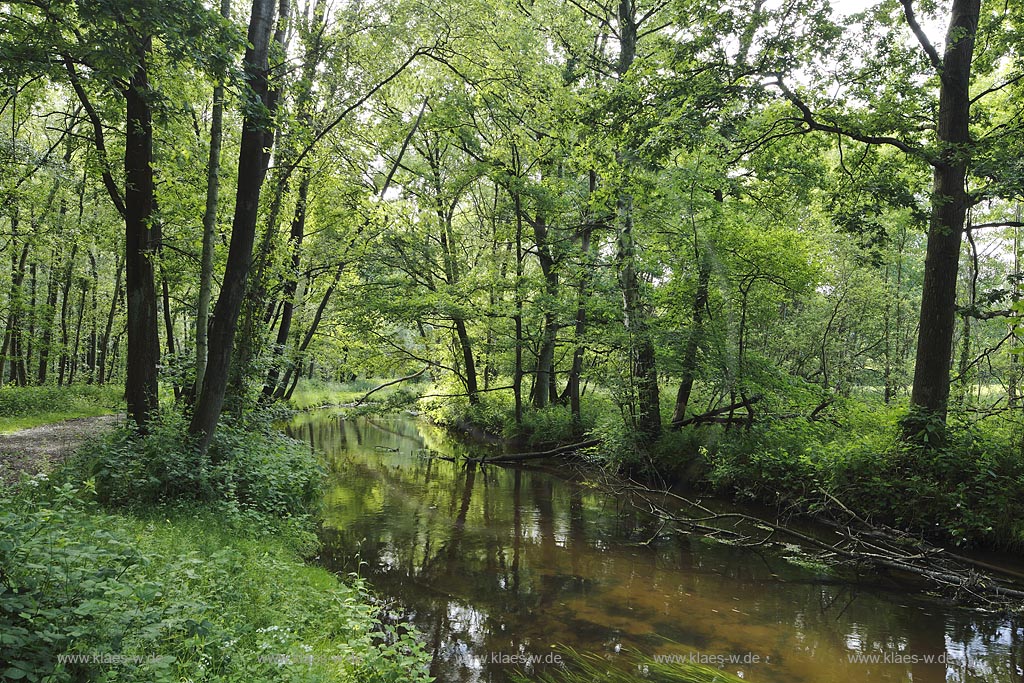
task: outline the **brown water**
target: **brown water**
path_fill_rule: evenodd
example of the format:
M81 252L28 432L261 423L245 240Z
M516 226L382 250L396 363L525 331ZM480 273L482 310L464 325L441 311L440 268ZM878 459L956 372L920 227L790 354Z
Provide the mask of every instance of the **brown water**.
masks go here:
M529 655L541 658L520 668L531 672L554 658L552 646L565 645L614 658L624 650L712 663L749 681L772 683L891 681L1020 683L1024 678L1024 624L987 614L958 610L904 593L837 581L823 573L787 562L781 549L749 550L665 531L658 522L622 500L583 482L532 469L481 468L425 457L423 448L451 456L469 449L433 427L410 418L345 419L322 412L298 418L289 430L328 455L332 485L326 497L323 564L340 573L358 572L388 601L390 618L415 622L433 657L432 672L441 682L504 681Z

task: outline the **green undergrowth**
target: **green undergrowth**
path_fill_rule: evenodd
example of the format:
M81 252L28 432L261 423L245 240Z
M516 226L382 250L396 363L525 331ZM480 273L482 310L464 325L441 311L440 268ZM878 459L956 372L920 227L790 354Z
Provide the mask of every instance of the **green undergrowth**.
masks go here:
M769 421L749 430L714 427L692 428L668 437L675 441L678 462L692 462L700 480L717 489L777 506L827 514L848 521L836 500L863 519L920 534L936 542L968 548L1020 551L1024 548L1024 499L1019 493L1024 487L1024 460L1011 432L996 423L980 425L952 420L945 444L928 447L904 443L899 437L902 411L852 402L833 412L829 421L811 421L803 418Z
M472 405L466 397L426 399L419 402L416 407L437 424L453 428L472 426L526 448L539 448L577 442L595 428L600 420L615 409L605 395L594 396L592 391L579 424L574 424L568 404L558 403L539 408L532 406L525 394L521 422L516 423L514 398L510 391L480 393L478 403ZM439 394L456 394L462 391L456 383L450 382L436 389ZM493 381L500 385L507 385L511 380L501 377Z
M217 502L243 514L264 514L282 518L304 517L315 510L324 472L322 466L306 444L282 435L266 422L220 425L207 454L203 455L192 445L184 418L172 412L151 423L147 436L140 436L127 429L119 429L79 454L72 466L82 480L94 482L97 499L105 505L141 509L160 504Z
M73 463L50 478L40 474L0 493L0 680L53 681L344 681L380 683L427 680L425 657L410 628L382 624L373 597L358 577L339 578L302 560L318 551L314 529L321 469L309 448L254 424L222 427L208 459L198 459L178 418L162 418L144 438L121 431L86 447Z
M76 385L62 387L50 386L32 386L28 387L0 386L0 434L74 418L93 417L115 413L123 409L123 388L114 386Z

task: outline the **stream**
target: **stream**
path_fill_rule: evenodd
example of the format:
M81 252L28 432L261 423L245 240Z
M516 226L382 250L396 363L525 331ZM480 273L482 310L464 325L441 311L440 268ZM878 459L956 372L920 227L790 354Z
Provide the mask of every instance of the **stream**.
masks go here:
M297 416L287 431L325 454L331 478L325 498L322 564L341 575L358 572L387 603L389 618L414 622L432 658L431 672L441 683L474 682L504 683L517 668L528 673L557 664L561 645L614 658L623 651L711 664L751 681L767 683L878 682L882 681L1019 683L1024 680L1024 622L952 607L896 589L842 581L790 558L777 548L739 548L688 534L672 532L622 498L581 481L538 468L469 467L427 455L477 455L485 446L467 445L428 423L404 416L346 419L328 410Z

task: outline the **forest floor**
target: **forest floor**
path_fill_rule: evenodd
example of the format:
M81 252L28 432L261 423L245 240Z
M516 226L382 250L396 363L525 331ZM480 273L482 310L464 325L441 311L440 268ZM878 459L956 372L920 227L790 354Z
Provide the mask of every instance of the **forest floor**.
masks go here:
M30 428L7 434L0 434L0 485L15 482L22 473L32 475L50 471L76 451L84 442L115 426L124 419L123 415L105 415L96 417L77 418Z

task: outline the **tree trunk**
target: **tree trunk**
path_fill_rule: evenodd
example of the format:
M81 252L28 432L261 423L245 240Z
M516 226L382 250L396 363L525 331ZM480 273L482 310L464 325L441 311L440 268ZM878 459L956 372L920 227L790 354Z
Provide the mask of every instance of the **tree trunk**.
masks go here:
M568 377L567 390L574 433L578 435L582 433L581 394L580 390L584 353L583 336L586 329L587 317L586 300L589 294L592 272L592 258L591 249L592 235L596 222L593 216L588 215L587 220L580 234L581 265L579 280L577 286L577 308L575 318L575 346L572 365ZM597 189L597 173L591 169L589 173L589 183L588 196L593 198Z
M458 317L453 320L457 336L463 356L465 384L469 402L472 406L479 403L479 393L475 363L472 348L472 343L468 333L464 318Z
M282 359L286 349L290 333L296 299L298 284L299 270L301 263L301 248L304 237L308 194L311 178L309 168L303 170L298 190L298 194L291 227L290 241L291 253L291 270L286 277L282 291L282 310L278 332L272 354L271 366L262 393L267 399L272 398L277 388L280 377Z
M623 324L629 334L629 350L633 388L635 389L637 410L635 424L641 443L650 444L659 437L662 429L655 351L644 306L640 294L640 280L635 263L635 247L633 241L633 218L632 197L624 193L619 198L619 228L617 261L623 300Z
M545 284L544 293L544 307L543 325L536 369L533 399L535 408L544 408L548 402L557 400L554 372L554 357L558 328L557 317L554 310L558 297L558 275L555 269L555 264L548 238L548 229L546 219L542 211L538 211L536 218L531 221L538 258Z
M89 335L87 353L87 364L89 375L87 380L89 384L95 383L96 379L97 346L98 342L97 328L98 300L99 276L96 255L90 250L90 273L92 281L91 287L90 308Z
M10 368L9 380L20 385L18 372L19 362L23 362L19 345L19 339L21 334L23 306L22 291L26 262L30 246L27 239L20 251L20 258L13 242L18 236L18 219L16 215L11 218L12 233L11 254L11 283L9 293L9 308L7 324L0 353L0 384L4 375L3 370L9 360Z
M19 380L23 386L28 385L28 369L32 367L34 352L34 344L36 332L37 304L37 283L38 269L37 264L34 259L29 268L30 278L30 285L28 327L24 343L24 349L21 363L19 367Z
M70 369L68 379L69 386L74 383L79 364L79 352L81 340L82 326L85 308L86 294L88 290L87 281L83 279L80 283L80 294L75 327L75 335L74 342L70 356Z
M248 35L249 44L245 57L246 80L252 101L246 105L239 153L236 201L228 258L221 291L214 310L209 332L209 352L206 372L190 425L190 433L197 438L200 450L205 453L213 437L223 406L229 375L235 334L252 258L260 193L269 159L268 133L271 128L273 111L269 111L269 46L273 25L274 5L271 0L253 0Z
M152 114L149 101L151 97L146 62L152 46L152 38L146 38L133 76L124 93L127 105L125 164L126 281L127 301L127 374L125 385L128 417L143 431L159 409L158 363L160 359L157 304L152 256L151 231L154 203Z
M301 343L296 350L295 356L288 368L278 388L275 392L274 398L289 400L295 387L299 376L298 368L301 362L303 355L314 337L327 306L339 282L344 268L340 266L336 271L331 283L325 292L310 324L304 335Z
M196 377L192 392L193 398L203 383L207 365L209 316L212 293L217 215L219 200L219 177L223 131L223 120L225 89L223 84L224 74L221 72L213 92L213 105L210 132L210 145L207 172L206 202L203 219L203 233L200 274L200 284L197 304L196 325ZM221 16L226 19L230 18L231 0L221 0L220 9Z
M108 352L114 321L119 303L121 298L123 278L125 265L119 253L115 259L116 277L110 306L104 331L99 343L98 362L98 383L102 385L109 380L109 374L107 370L107 364Z
M980 0L954 0L941 72L937 135L942 149L940 159L934 164L932 213L927 241L920 321L911 403L915 413L905 425L905 435L911 438L920 433L923 421L936 421L944 425L948 402L952 344L955 323L956 291L961 240L969 199L965 187L966 172L970 156L969 114L971 104L969 90L975 36L980 12Z
M639 275L636 269L635 249L633 231L633 198L625 188L620 188L617 202L618 214L618 250L616 259L623 300L623 321L630 337L629 344L632 384L631 389L635 390L637 407L636 426L641 443L649 444L659 437L662 429L655 351L650 334L648 318L641 296ZM631 68L635 58L638 35L636 8L633 0L620 0L617 13L618 17L620 52L616 70L621 81ZM631 164L625 155L618 153L618 158L629 173Z
M514 418L516 426L521 426L523 419L523 407L522 392L523 368L522 350L523 344L523 312L524 304L521 290L524 271L522 245L523 219L520 193L516 191L514 195L514 205L516 225L515 245L516 251L516 276L514 292L515 300L515 360L513 382L514 404Z
M53 326L58 292L55 275L58 267L57 258L57 249L52 249L51 258L48 270L46 304L40 324L42 334L39 346L39 352L37 378L37 383L41 385L46 384L53 333Z
M269 123L264 133L264 147L269 150L278 144L275 167L286 169L283 178L272 184L274 191L265 223L263 235L254 254L250 257L253 265L249 268L253 276L247 278L247 291L243 296L238 318L233 352L235 359L229 372L227 396L236 398L239 410L242 406L248 381L255 374L251 372L262 352L263 331L256 328L267 298L265 275L266 263L271 253L278 227L278 218L283 199L288 194L290 174L294 152L290 140L282 134L284 130ZM273 39L281 55L287 54L290 32L286 31L290 13L290 0L279 0L277 26ZM271 87L269 80L264 98L266 108L272 115L276 115L281 91L280 79L276 87Z
M72 244L71 252L63 272L63 280L61 292L62 298L60 317L60 355L58 371L58 386L63 386L65 379L68 363L68 343L69 339L68 320L73 268L78 246L77 242Z
M709 294L710 266L706 254L700 254L699 259L698 283L691 314L691 328L683 358L681 378L671 422L674 426L684 420L695 377L697 366L697 355L704 331L704 313L708 306Z

